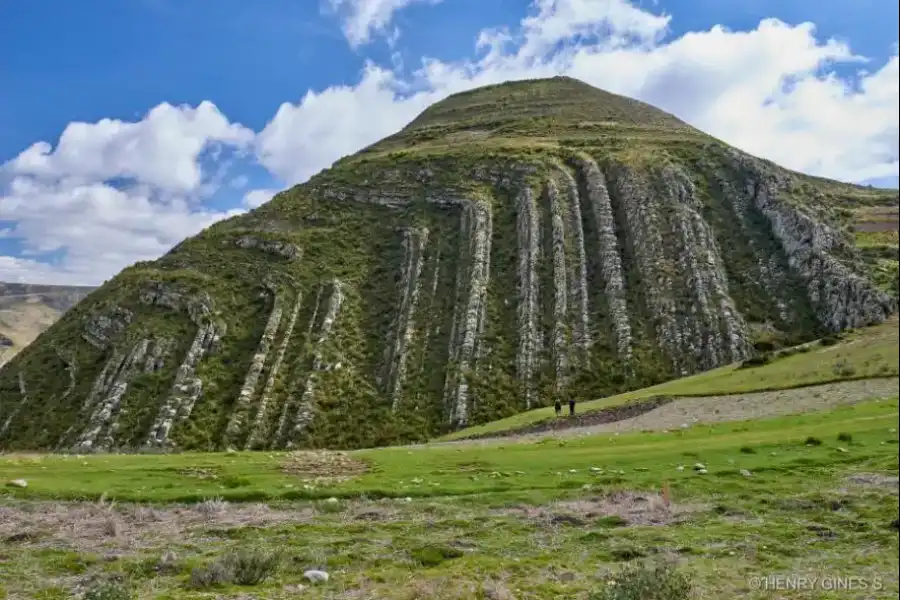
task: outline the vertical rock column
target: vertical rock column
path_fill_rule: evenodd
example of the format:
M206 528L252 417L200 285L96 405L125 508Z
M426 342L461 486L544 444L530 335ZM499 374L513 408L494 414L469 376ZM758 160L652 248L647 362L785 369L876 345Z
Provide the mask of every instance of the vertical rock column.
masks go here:
M632 332L628 309L625 298L625 288L623 268L619 254L614 214L604 174L593 160L586 157L580 157L575 163L583 183L586 197L585 202L590 208L596 227L600 266L606 300L615 332L617 352L620 359L630 362L632 353Z
M294 330L302 303L302 294L298 289L295 296L294 306L286 330L283 335L276 358L270 369L266 383L263 389L247 442L245 448L257 447L265 445L265 428L268 417L268 408L271 402L271 396L282 364L288 348L292 339Z
M585 358L592 343L590 332L589 305L587 286L587 261L584 236L583 219L577 183L565 167L557 164L556 172L567 209L564 213L569 242L572 247L572 257L570 261L568 274L569 284L568 292L572 327L572 343L581 354L581 358Z
M335 278L332 282L332 290L327 302L327 309L315 345L312 369L306 380L304 388L293 423L293 435L303 434L313 419L313 412L319 371L323 370L325 345L331 335L345 298L343 288L343 283Z
M536 269L540 251L540 228L537 209L531 189L525 186L520 192L516 200L517 216L517 224L518 334L518 347L516 360L517 376L524 388L526 409L530 409L536 400L533 379L537 358L540 353L542 338L539 328L539 280Z
M565 226L563 220L563 212L557 187L555 181L551 180L547 183L546 192L550 212L551 248L554 297L553 314L553 324L551 337L552 349L552 358L554 370L554 386L555 392L558 396L565 387L568 362L567 350L566 319L568 311Z
M261 374L265 365L281 321L283 310L281 304L281 299L275 289L267 289L272 299L272 307L264 330L240 391L234 403L230 417L225 430L225 439L227 444L237 443L255 394Z
M424 252L429 232L427 228L403 229L403 243L405 256L401 274L399 308L393 327L392 341L388 348L386 370L387 368L386 387L392 399L392 410L396 412L400 399L400 392L404 383L407 370L408 348L415 331L415 312L418 304L421 282L421 276L424 260Z
M451 335L450 352L451 364L456 365L456 373L448 374L449 422L457 428L467 425L469 413L469 374L475 358L478 334L482 329L486 306L492 236L492 215L489 205L473 200L465 205L461 219L463 231L469 234L460 242L468 246L466 266L458 265L458 274L465 272L467 277L457 277L457 285L462 291L463 304L457 315L454 330Z

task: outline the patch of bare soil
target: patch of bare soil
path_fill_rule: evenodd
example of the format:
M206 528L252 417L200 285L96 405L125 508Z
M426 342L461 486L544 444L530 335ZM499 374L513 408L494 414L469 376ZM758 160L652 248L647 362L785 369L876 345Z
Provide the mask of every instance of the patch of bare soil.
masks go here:
M846 481L857 486L883 488L892 488L895 490L900 489L900 478L897 476L891 476L874 473L857 473L846 478Z
M620 519L620 525L669 525L684 521L688 516L706 509L702 505L684 505L665 500L660 494L620 491L606 496L600 496L569 501L562 501L543 506L521 506L496 510L493 514L510 515L540 523L555 525L585 526L599 519Z
M354 458L343 452L335 451L294 451L287 454L280 468L286 473L301 476L306 483L329 484L347 481L368 471L368 465L364 462Z
M250 526L261 527L282 523L310 522L316 514L313 508L305 507L292 510L272 508L263 504L231 504L218 500L210 500L191 506L173 506L161 508L138 505L117 506L98 503L20 503L0 506L0 541L11 544L25 543L80 552L127 551L164 546L168 543L183 540L210 527L229 528Z

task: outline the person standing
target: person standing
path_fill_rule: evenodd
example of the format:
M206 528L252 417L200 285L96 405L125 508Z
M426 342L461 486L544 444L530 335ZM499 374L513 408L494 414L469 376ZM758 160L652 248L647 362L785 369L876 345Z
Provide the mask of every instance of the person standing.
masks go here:
M556 417L559 417L561 414L562 406L560 398L558 396L555 400L555 404L554 405Z
M575 415L575 403L576 403L574 395L570 395L569 398L568 402L569 408L569 415L570 417Z

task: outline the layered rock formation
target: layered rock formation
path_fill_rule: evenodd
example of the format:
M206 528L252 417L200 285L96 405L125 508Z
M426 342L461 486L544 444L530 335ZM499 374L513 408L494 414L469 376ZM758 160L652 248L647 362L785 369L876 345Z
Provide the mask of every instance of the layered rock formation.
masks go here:
M833 330L879 322L896 309L897 298L873 285L841 219L839 203L896 201L852 186L807 178L741 153L644 104L602 92L569 78L498 85L454 96L430 108L400 133L340 162L251 213L215 225L154 262L131 266L78 306L0 372L0 447L89 449L355 447L412 440L550 403L560 392L584 396L618 392L747 358L764 331L768 342L790 344ZM826 185L836 208L824 207L817 190Z

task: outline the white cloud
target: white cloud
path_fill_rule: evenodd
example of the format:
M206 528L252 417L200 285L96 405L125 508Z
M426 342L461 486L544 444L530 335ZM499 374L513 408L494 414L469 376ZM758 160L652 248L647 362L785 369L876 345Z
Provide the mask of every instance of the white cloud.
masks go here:
M476 58L456 63L424 58L418 70L405 77L399 69L368 63L355 86L334 86L283 105L258 135L230 121L208 101L194 108L161 105L133 124L107 120L94 124L70 124L55 149L42 142L30 147L3 168L13 181L5 193L0 187L0 219L18 223L4 235L19 237L32 254L20 259L0 257L0 281L33 270L32 280L96 283L134 260L157 257L176 242L230 213L202 209L202 197L226 180L235 189L247 184L241 177L227 179L227 160L207 174L201 168L200 153L222 144L254 151L262 164L286 183L299 183L336 160L398 130L430 104L456 92L499 81L567 74L607 90L643 99L744 150L800 171L852 181L897 178L900 59L896 56L879 67L854 54L848 44L818 38L811 23L791 25L767 19L751 30L737 32L718 27L667 40L670 19L635 7L624 0L536 0L529 15L516 28L483 30L475 41ZM391 29L391 15L411 1L332 0L334 7L347 14L348 39L358 44ZM269 200L274 190L243 190L243 207L253 208ZM28 260L44 252L66 250L60 266L45 267ZM860 69L852 80L838 78L835 69ZM130 185L111 187L109 179L128 179Z
M257 208L270 201L272 198L279 190L269 189L256 189L248 192L243 196L242 204L250 209Z
M55 149L45 141L37 142L20 154L10 165L13 172L51 179L66 177L89 181L101 181L116 178L132 178L164 190L181 193L196 189L201 183L201 170L197 160L202 150L215 142L243 147L253 140L254 133L240 125L230 123L212 103L204 101L195 108L187 106L174 107L166 102L156 106L139 122L104 119L96 123L72 122L64 130Z
M133 261L155 259L182 240L218 220L242 211L213 211L203 208L201 199L218 188L230 163L216 148L225 145L246 150L255 133L229 121L208 101L195 107L161 104L136 123L105 119L95 123L71 123L63 132L55 148L45 142L37 142L1 168L9 181L5 190L0 189L0 221L12 221L14 225L4 230L4 237L20 239L24 247L23 258L4 257L0 262L0 280L54 281L77 284L93 284L111 276ZM210 156L217 165L207 174L201 168L201 153L211 149ZM62 259L51 266L37 259L43 255L62 252Z
M387 30L396 12L414 3L424 3L437 4L443 0L329 0L329 7L343 17L342 29L351 47L355 48L370 42L375 34L387 35L389 43L394 44L399 35L399 29Z

